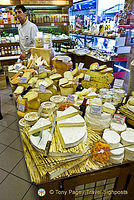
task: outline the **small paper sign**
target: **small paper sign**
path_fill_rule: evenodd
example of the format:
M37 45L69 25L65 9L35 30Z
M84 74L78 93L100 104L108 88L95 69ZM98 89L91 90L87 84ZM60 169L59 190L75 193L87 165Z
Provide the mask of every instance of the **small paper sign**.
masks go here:
M25 77L21 77L20 79L20 83L27 83L27 78Z
M13 24L12 27L15 27L15 24Z
M44 93L45 93L46 89L46 87L45 86L41 84L40 87L40 91Z
M89 81L90 81L91 76L87 74L85 74L84 79L84 80Z
M81 70L83 67L84 65L85 64L80 62L78 66L78 70Z
M64 26L68 25L66 24L68 23L64 23Z
M17 71L19 70L19 66L17 64L15 67L16 72Z
M43 108L41 105L38 110L38 113L39 117L41 113L43 109Z
M19 103L18 106L18 110L22 112L25 112L25 105Z
M124 80L120 79L115 79L113 87L118 88L122 88L123 86Z
M45 71L45 66L41 65L43 66L39 66L39 73L41 73Z
M125 122L126 117L122 115L118 114L115 114L113 118L113 122L120 124L124 124Z
M51 23L51 26L55 26L55 24L53 23Z
M90 109L91 114L97 115L101 115L102 110L102 106L97 105L93 104L91 104L91 111Z
M70 93L69 95L68 93L67 102L74 103L74 95L73 97Z

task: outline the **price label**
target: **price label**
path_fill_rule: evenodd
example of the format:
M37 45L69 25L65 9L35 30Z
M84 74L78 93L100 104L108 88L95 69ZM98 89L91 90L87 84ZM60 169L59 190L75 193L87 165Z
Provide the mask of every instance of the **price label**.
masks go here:
M114 86L112 87L118 88L122 88L123 86L124 80L120 79L115 79L114 84Z
M122 115L118 114L115 114L113 118L113 122L120 124L124 124L125 122L126 117Z
M25 112L25 105L19 103L18 106L18 110L22 112Z
M41 84L40 87L40 91L44 93L45 93L46 89L46 87L45 86Z
M91 109L90 110L91 114L97 115L101 115L102 110L102 106L97 105L93 104L91 104Z
M89 81L90 81L91 76L87 74L85 74L84 79L84 80Z
M55 24L53 23L51 23L51 26L55 26Z
M41 105L38 110L38 115L40 116L41 113L43 109Z
M13 24L12 27L15 27L15 24Z
M15 67L15 70L19 71L17 70L19 70L19 66L17 64Z
M84 65L85 64L80 62L78 66L78 70L81 70L83 67Z
M45 70L45 66L41 65L43 66L39 66L39 73L43 73Z
M20 79L20 83L27 83L27 78L25 77L21 77Z
M68 23L64 23L64 26L68 25L66 24Z
M70 93L69 95L68 93L67 102L74 103L74 95L73 97Z

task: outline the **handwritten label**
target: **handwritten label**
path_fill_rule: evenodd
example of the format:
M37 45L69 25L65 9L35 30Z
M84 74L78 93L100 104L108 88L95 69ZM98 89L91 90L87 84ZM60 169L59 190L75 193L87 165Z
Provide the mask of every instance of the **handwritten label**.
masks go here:
M73 97L70 93L69 95L68 93L67 102L74 103L74 95Z
M84 65L85 64L80 62L78 66L78 70L81 70L83 67Z
M84 80L89 81L90 81L91 76L87 74L85 74L84 79Z
M18 106L18 110L22 112L25 112L25 105L19 103Z
M45 70L45 66L41 65L40 67L39 65L39 73L43 73Z
M115 79L113 87L118 88L122 88L123 86L124 80L120 79Z
M93 104L91 104L91 109L90 110L91 114L96 115L101 115L102 110L102 106L97 105Z
M45 93L46 89L46 87L45 86L41 84L40 87L40 91L44 93Z
M122 115L118 114L115 114L113 118L113 122L120 124L124 124L125 122L126 117Z
M20 79L20 83L27 83L27 77L21 77Z

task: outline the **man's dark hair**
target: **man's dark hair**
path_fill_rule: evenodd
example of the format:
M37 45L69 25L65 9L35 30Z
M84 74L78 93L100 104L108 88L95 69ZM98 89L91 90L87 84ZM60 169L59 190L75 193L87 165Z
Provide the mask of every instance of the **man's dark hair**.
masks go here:
M17 5L15 8L15 10L18 10L20 9L24 12L22 13L26 12L26 7L25 9L24 5Z

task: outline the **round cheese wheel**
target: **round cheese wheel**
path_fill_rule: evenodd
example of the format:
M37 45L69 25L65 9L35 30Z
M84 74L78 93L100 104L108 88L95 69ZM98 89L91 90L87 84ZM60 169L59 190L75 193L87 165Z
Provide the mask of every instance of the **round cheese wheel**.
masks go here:
M124 122L124 124L120 124L113 122L111 122L110 127L111 130L115 131L120 134L122 132L126 130L127 126Z
M107 131L103 133L103 136L102 136L105 141L112 147L110 148L115 148L119 147L120 139L120 135L114 131L110 130L111 131Z
M134 132L132 131L125 131L121 133L121 137L123 145L129 145L134 144Z
M117 148L112 150L111 151L111 156L122 156L120 155L124 154L124 148L122 144L120 142L118 150Z

